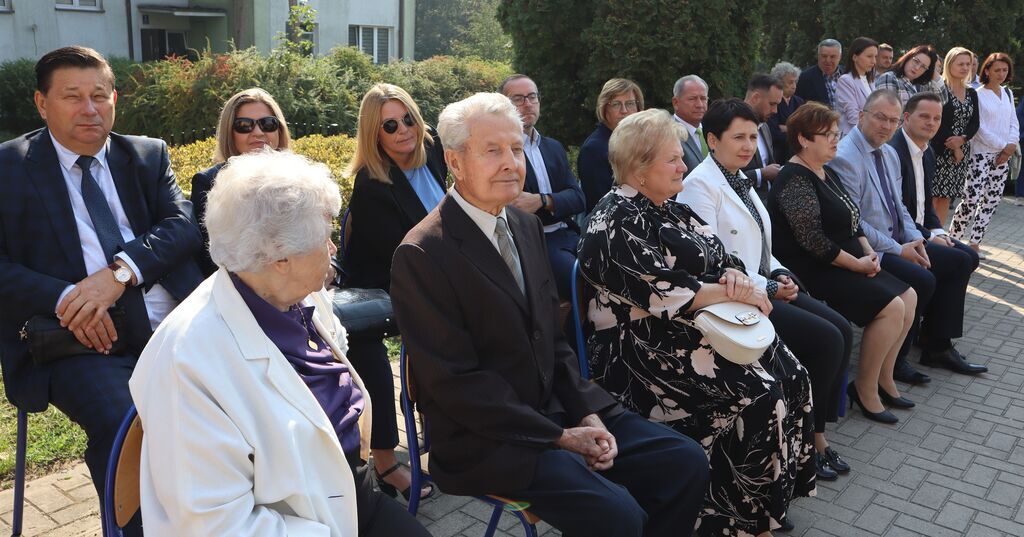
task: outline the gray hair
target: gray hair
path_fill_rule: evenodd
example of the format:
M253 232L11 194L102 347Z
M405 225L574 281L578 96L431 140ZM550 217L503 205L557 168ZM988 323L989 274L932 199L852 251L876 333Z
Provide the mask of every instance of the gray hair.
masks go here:
M781 80L788 76L799 76L801 72L799 68L790 62L781 61L774 66L770 71L770 75L780 80Z
M707 83L702 78L695 74L691 74L679 78L675 83L673 87L673 96L676 97L680 96L684 89L686 84L690 82L699 83L708 91L709 87Z
M338 215L341 207L341 197L339 189L326 165L313 162L302 156L286 151L276 152L265 150L259 153L231 157L217 175L214 186L209 193L205 222L210 238L210 255L214 262L230 271L258 272L273 262L290 256L307 253L323 246L331 233L330 219Z
M499 93L486 93L480 92L460 101L447 105L439 115L437 129L443 147L458 151L463 149L469 137L469 123L472 118L484 114L490 114L506 118L515 123L517 131L522 131L522 120L516 108L507 97Z
M820 48L838 48L841 55L842 51L842 44L837 39L828 38L821 41L818 45L816 51L820 53Z

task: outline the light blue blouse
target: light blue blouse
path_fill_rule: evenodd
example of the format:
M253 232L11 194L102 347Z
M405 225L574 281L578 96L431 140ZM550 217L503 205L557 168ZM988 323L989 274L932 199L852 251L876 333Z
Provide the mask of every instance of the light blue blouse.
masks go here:
M445 193L434 177L432 173L428 167L425 165L412 170L403 170L411 185L427 212L430 212L441 200L444 197Z

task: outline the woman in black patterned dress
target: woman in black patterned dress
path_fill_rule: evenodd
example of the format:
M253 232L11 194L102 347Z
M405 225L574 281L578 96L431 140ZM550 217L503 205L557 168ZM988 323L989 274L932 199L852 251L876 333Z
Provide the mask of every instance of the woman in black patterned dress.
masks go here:
M738 259L729 255L705 223L686 206L670 200L682 189L683 162L679 139L685 136L664 110L650 110L625 118L611 137L609 155L617 185L597 204L580 245L579 257L584 276L596 291L588 312L592 333L587 344L594 378L626 406L654 421L662 422L700 442L708 455L712 476L696 531L699 536L764 535L782 527L791 498L815 494L815 472L811 391L807 371L777 338L758 361L746 366L734 364L715 352L692 323L695 309L730 299L754 305L766 314L772 308L764 289L755 287Z
M980 126L979 101L976 90L967 86L973 54L963 47L954 47L945 55L943 75L944 83L939 93L943 103L942 121L938 133L931 139L931 146L936 155L936 171L932 186L933 205L940 222L945 222L952 199L962 197L965 183L969 172L970 141L978 131Z

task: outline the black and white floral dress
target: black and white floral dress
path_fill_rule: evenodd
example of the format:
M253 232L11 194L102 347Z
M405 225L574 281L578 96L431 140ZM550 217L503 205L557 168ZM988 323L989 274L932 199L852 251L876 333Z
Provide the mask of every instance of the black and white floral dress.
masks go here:
M971 151L970 140L978 130L979 113L978 98L975 90L968 87L965 92L965 99L961 100L953 94L948 85L943 84L940 95L944 103L942 123L938 132L931 142L936 155L936 172L932 184L932 197L953 198L962 197L965 183L970 173L970 159ZM953 151L944 146L946 139L951 136L963 136L967 139L961 147L964 157L961 161L955 163Z
M725 253L724 246L688 207L668 200L659 207L630 186L618 186L602 198L592 214L579 250L581 269L595 296L587 302L591 330L587 351L595 380L629 408L653 421L664 423L702 444L708 457L712 476L696 531L701 536L751 536L778 528L793 497L814 495L815 477L811 391L807 371L777 338L759 361L745 367L732 363L717 354L692 324L693 316L687 311L703 283L717 283L726 266L743 270L741 261Z

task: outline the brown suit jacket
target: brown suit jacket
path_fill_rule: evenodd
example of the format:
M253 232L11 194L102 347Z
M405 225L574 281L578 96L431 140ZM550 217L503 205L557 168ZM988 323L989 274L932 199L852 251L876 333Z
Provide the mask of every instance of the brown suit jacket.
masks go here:
M566 425L576 425L585 415L617 407L614 399L597 385L580 378L576 356L567 344L558 322L559 300L546 252L541 221L536 217L507 206L508 222L518 250L525 279L525 297L496 249L449 193L437 208L411 230L394 254L391 293L396 317L406 346L418 405L426 417L432 444L429 468L434 479L445 492L461 495L477 495L524 490L531 482L539 453L553 448L563 429L547 417L564 411Z

